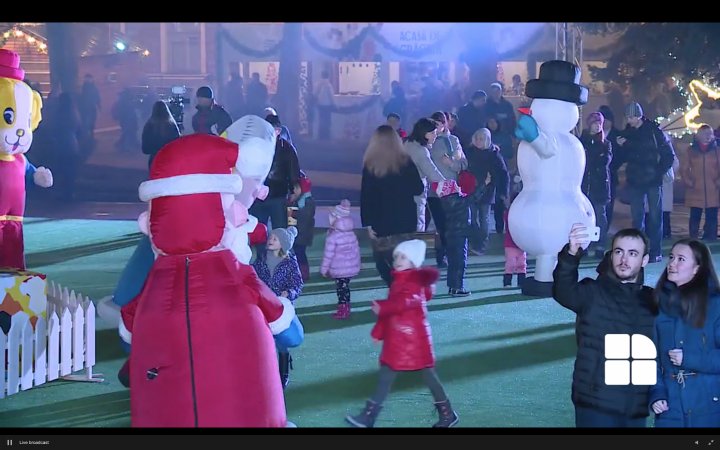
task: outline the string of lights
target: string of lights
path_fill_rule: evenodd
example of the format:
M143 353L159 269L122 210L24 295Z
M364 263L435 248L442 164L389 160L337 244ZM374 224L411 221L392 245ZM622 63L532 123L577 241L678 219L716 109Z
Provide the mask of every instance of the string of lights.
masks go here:
M46 54L48 50L48 44L47 39L35 33L21 29L17 25L2 33L2 39L0 42L1 46L5 45L9 39L13 37L17 39L24 39L28 44L35 45L36 49L41 53ZM146 57L150 55L150 51L149 50L136 45L132 46L128 46L122 38L116 38L114 41L114 49L119 52L129 51L132 52L138 52Z
M694 79L688 85L689 92L683 88L678 79L673 77L673 81L681 94L687 99L687 106L676 109L667 118L661 117L657 119L661 129L676 138L681 138L687 135L693 134L702 124L695 121L700 115L700 111L703 103L698 91L704 92L710 99L715 100L720 99L720 88L707 80L702 80Z
M3 46L12 36L18 39L25 39L28 44L35 45L36 49L41 53L47 53L48 45L46 39L34 33L33 33L19 29L16 25L10 29L3 32L2 37L3 38L2 42Z

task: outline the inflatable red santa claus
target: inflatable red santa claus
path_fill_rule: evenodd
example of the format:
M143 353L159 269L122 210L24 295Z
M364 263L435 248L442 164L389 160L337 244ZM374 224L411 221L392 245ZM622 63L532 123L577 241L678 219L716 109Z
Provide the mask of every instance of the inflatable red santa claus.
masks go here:
M259 280L251 266L241 262L230 247L237 246L238 234L247 236L247 231L238 229L247 224L246 208L234 199L242 190L242 178L234 171L239 155L239 144L216 136L196 134L180 138L165 146L155 159L149 180L140 185L140 198L150 203L148 211L139 218L141 229L148 234L157 256L140 295L122 308L121 337L133 347L130 358L131 418L133 427L285 427L287 422L275 346L294 347L302 342L303 332L290 301L276 296Z

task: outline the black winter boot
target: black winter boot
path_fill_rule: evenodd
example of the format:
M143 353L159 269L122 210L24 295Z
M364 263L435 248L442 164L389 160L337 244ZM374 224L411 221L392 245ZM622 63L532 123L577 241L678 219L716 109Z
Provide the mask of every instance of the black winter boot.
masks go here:
M365 407L362 412L355 416L347 415L346 417L346 421L355 427L362 428L373 428L376 419L379 413L382 409L382 405L374 402L372 400L368 400Z
M279 355L279 366L280 378L284 390L289 383L289 373L292 368L292 358L289 352L285 353L280 352Z
M506 273L503 276L503 287L507 287L511 286L512 282L512 274Z
M522 287L526 277L526 274L524 273L518 273L517 276L517 285L518 287Z
M436 402L435 405L438 411L439 417L439 421L433 425L433 428L447 428L451 427L455 425L459 422L459 417L455 411L451 407L449 400L446 400L442 402Z
M129 368L130 364L129 361L129 357L121 368L118 373L118 379L120 382L124 387L129 388L130 386L130 377Z

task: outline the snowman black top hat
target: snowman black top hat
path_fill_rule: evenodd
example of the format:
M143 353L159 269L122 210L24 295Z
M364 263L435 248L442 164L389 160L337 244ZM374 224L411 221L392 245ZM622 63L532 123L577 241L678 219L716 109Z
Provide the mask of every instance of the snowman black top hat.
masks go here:
M540 68L539 78L530 80L527 82L525 95L530 98L553 99L574 103L578 105L583 105L587 103L588 99L588 88L579 84L581 76L580 68L574 64L566 61L558 60L551 60L543 63Z

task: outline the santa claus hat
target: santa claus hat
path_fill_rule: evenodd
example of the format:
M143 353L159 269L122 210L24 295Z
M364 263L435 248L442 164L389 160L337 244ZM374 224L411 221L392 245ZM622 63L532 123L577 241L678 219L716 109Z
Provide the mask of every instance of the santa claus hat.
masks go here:
M24 70L20 68L20 56L16 53L12 51L4 49L0 49L0 77L8 78L23 81L25 74Z
M416 268L421 267L425 259L426 249L426 243L422 240L415 239L402 242L395 247L393 254L400 253L406 256L413 264Z
M239 149L238 145L220 137L202 134L195 134L176 139L162 148L154 160L150 172L150 179L139 186L139 196L142 201L149 201L155 198L207 193L216 193L239 194L242 190L242 180L240 175L231 173L238 161Z
M440 198L445 197L454 194L458 194L462 196L466 196L460 188L455 180L448 179L441 182L434 182L431 184L431 188Z

